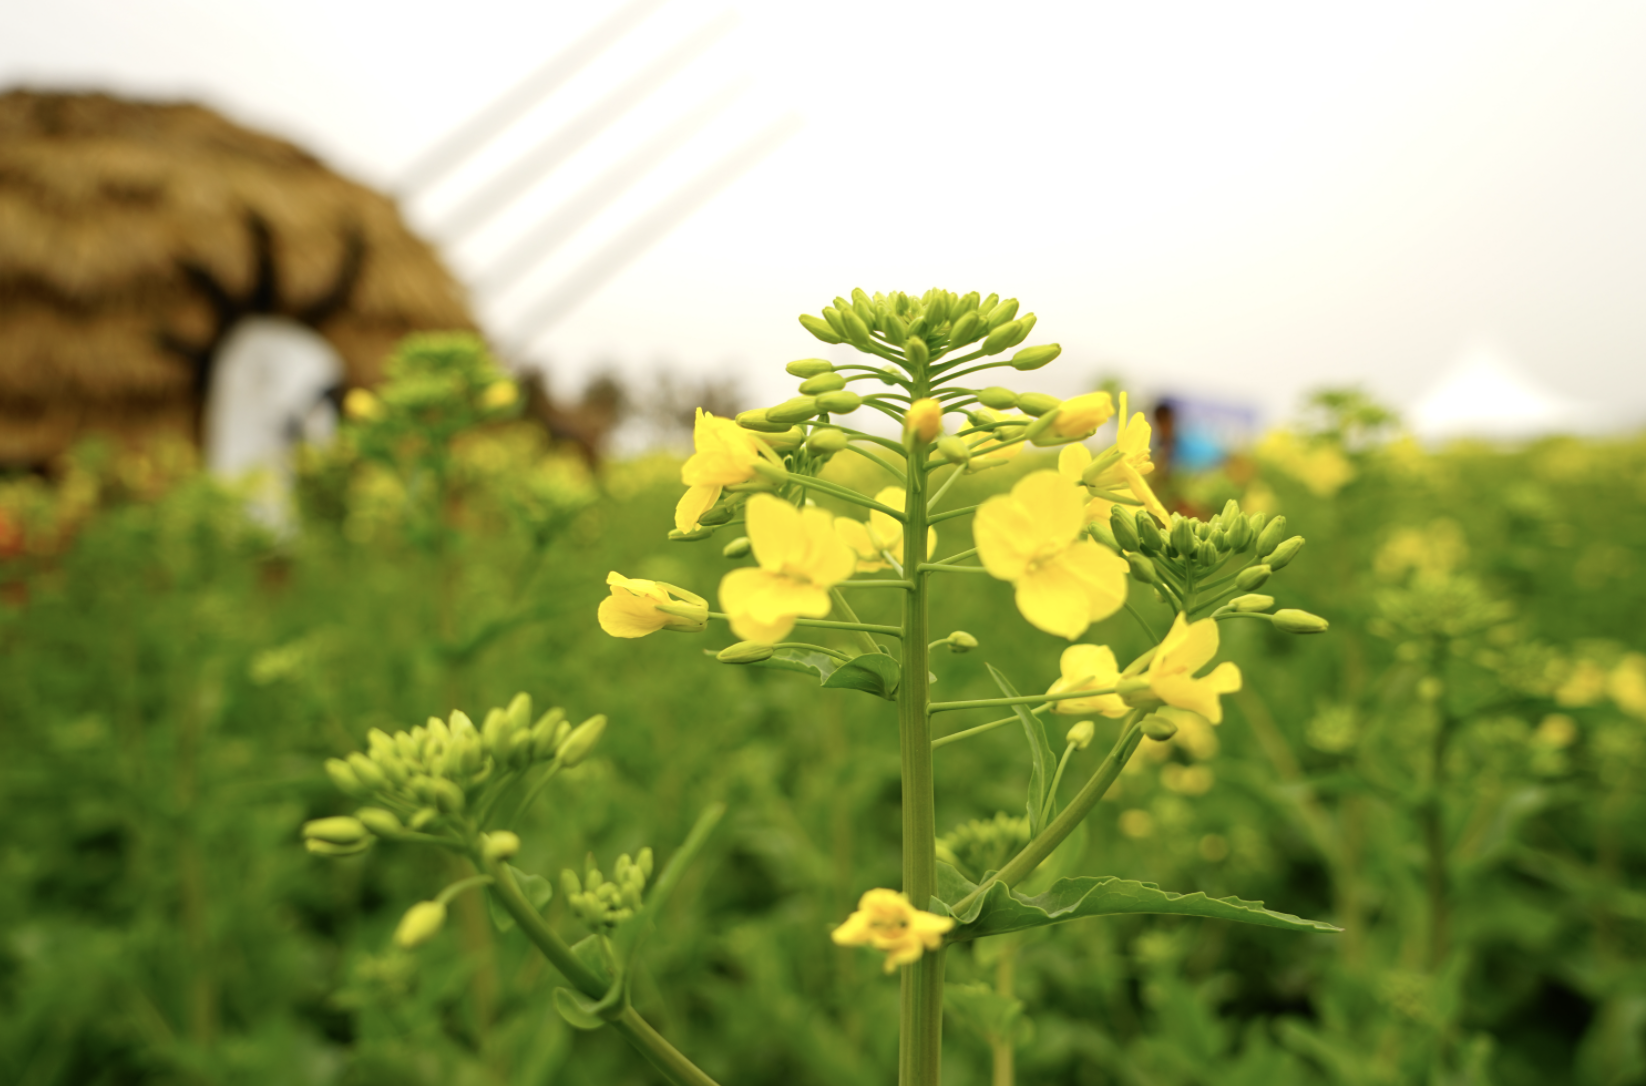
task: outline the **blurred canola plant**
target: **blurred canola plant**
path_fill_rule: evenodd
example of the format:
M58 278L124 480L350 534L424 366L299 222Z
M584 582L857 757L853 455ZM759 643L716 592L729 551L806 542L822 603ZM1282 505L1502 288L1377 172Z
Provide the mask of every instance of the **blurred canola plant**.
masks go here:
M724 575L717 610L688 588L611 571L598 619L608 635L633 639L661 631L702 633L710 620L725 621L740 641L714 654L723 664L781 669L897 703L902 778L902 889L870 888L832 935L834 943L883 951L886 973L902 969L898 1081L913 1085L939 1082L946 946L1103 914L1150 912L1211 917L1311 932L1337 929L1240 900L1168 893L1151 884L1108 877L1059 878L1034 898L1017 891L1082 824L1142 745L1224 717L1220 698L1243 685L1238 665L1226 661L1203 673L1219 652L1219 624L1244 618L1293 634L1323 633L1327 621L1256 593L1303 548L1282 517L1247 516L1233 500L1207 521L1170 514L1150 486L1150 427L1119 395L1117 441L1095 455L1082 444L1118 413L1114 397L1101 390L1067 400L964 380L992 369L1037 370L1059 357L1058 344L1021 347L1037 321L1014 300L934 289L920 296L853 292L800 323L825 344L848 343L873 361L841 365L810 357L788 364L800 394L784 403L725 419L699 410L671 539L691 542L739 526L746 532L723 546L726 558L755 560ZM978 574L1011 583L1021 617L1042 631L1076 642L1092 624L1127 608L1153 644L1122 668L1109 646L1074 644L1061 656L1059 677L1045 694L1022 695L1001 670L985 665L1001 697L934 701L928 662L932 651L972 652L980 640L964 630L933 638L928 613L933 595ZM1030 770L1024 820L965 827L941 851L935 824L935 750L1012 724L1026 735ZM1058 789L1074 755L1090 746L1096 729L1089 719L1068 727L1060 757L1048 732L1046 716L1098 714L1122 721L1113 749L1065 804ZM979 505L944 507L957 480L1006 464L1027 446L1062 449L1056 470L1031 471ZM822 477L823 466L842 453L865 459L892 480L872 496ZM847 593L897 592L901 620L894 625L861 622ZM1008 831L1012 844L969 878L953 860L968 841ZM1164 635L1128 602L1129 579L1149 586L1173 615ZM938 558L940 524L972 516L975 547ZM886 415L902 429L900 443L837 421L864 408ZM939 714L1005 709L1005 717L938 736L933 727ZM994 1030L997 1083L1012 1078L1012 1043L1005 1031ZM818 496L865 510L868 521L829 513ZM834 637L835 645L790 639L797 630ZM602 1006L621 1006L620 979L601 998Z

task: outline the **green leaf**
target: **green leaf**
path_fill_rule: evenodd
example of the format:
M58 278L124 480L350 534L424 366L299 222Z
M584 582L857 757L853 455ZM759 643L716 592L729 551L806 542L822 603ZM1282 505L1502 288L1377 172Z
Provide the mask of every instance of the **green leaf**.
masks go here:
M527 873L511 865L507 865L523 895L540 913L553 896L552 884L543 876ZM492 921L499 932L508 932L516 926L514 918L501 905L494 894L486 894L487 909Z
M1027 1020L1023 1017L1024 1005L1022 1000L999 994L987 983L968 983L964 984L945 984L944 989L944 1009L958 1022L992 1044L1004 1041L1019 1042L1026 1040L1029 1033Z
M576 1029L588 1031L600 1029L607 1022L595 1013L596 1002L579 993L567 988L556 988L553 993L553 1000L557 1011L565 1021Z
M1050 814L1046 802L1047 791L1056 770L1057 758L1051 747L1042 722L1025 705L1018 705L1013 707L1024 729L1030 750L1030 773L1027 802L1031 838L1038 836L1042 826L1042 812ZM1014 698L1021 696L1004 675L992 665L986 666L1005 697Z
M895 700L897 689L900 683L901 673L899 664L887 654L877 652L862 654L843 664L821 684L826 688L860 690L888 700Z
M1342 930L1334 925L1265 909L1261 902L1250 902L1234 897L1212 899L1203 893L1179 894L1164 891L1154 884L1109 877L1080 877L1060 879L1043 893L1029 898L996 881L961 914L954 914L959 923L947 938L952 942L1018 931L1094 916L1147 913L1191 916L1232 921L1301 932L1334 933ZM939 863L938 890L957 902L976 887L948 865Z

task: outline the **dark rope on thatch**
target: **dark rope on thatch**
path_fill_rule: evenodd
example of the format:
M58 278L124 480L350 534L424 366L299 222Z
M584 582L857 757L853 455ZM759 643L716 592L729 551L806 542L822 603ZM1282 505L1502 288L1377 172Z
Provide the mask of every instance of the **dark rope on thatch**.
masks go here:
M364 232L358 222L352 219L345 222L342 230L343 240L342 255L331 286L316 300L296 314L296 319L317 329L333 316L346 308L362 273L366 252Z

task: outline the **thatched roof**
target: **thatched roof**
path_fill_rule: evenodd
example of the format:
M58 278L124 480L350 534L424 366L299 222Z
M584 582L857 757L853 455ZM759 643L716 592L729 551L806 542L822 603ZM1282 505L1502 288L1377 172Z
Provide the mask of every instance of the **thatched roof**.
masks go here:
M134 440L165 429L195 435L211 352L234 319L249 312L279 313L312 323L342 353L352 384L373 383L390 346L408 331L474 327L461 291L429 246L409 232L391 199L333 173L312 156L287 142L239 127L199 105L138 103L100 94L0 93L0 463L41 463L90 430Z

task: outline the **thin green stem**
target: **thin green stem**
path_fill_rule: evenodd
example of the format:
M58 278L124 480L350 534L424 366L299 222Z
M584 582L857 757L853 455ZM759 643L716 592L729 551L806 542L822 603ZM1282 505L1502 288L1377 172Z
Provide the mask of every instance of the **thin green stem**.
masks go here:
M902 511L875 501L851 489L813 477L797 475L790 475L783 481L789 485L794 485L807 489L815 490L870 509L882 512L901 522L907 522L906 514Z
M512 916L524 934L568 981L586 996L597 1001L606 995L607 985L579 959L522 894L506 863L488 865L493 879L490 889L504 909ZM632 1009L628 1008L610 1025L670 1082L678 1086L719 1086L716 1082L676 1049Z
M842 661L848 661L853 659L853 655L829 647L811 643L795 642L785 642L773 643L773 649L791 648L819 652Z
M841 582L837 587L842 589L849 588L863 589L870 588L893 588L907 590L912 590L914 586L912 582L907 580L887 579L883 580L852 580Z
M988 572L983 566L964 566L941 563L922 563L919 568L921 573L934 572L957 573L986 573Z
M928 513L938 504L952 486L964 473L963 469L956 465L950 475L930 498L927 503Z
M974 548L948 556L937 561L944 564L952 564L974 556L978 553L977 548Z
M1011 887L1034 871L1086 817L1113 784L1144 737L1139 723L1144 711L1135 709L1126 719L1120 735L1110 753L1088 781L1064 809L1031 841L991 879L950 907L953 914L961 914L997 881Z
M974 512L979 508L978 504L927 516L927 522L928 526Z
M946 745L989 732L1005 725L1017 722L1019 718L1014 714L988 723L944 736L933 740L932 745L934 750ZM1040 706L1030 712L1037 714L1044 712L1050 706Z
M903 472L881 457L855 444L847 444L846 450L868 459L881 467L894 477L900 484L906 480Z
M902 628L893 626L829 620L799 618L794 621L796 626L849 631L860 631L901 637L903 633ZM729 621L729 616L725 613L709 611L706 617Z
M1057 791L1072 754L1076 748L1075 744L1067 743L1047 792L1045 803L1041 813L1040 819L1042 823L1048 820L1052 811L1055 807Z
M955 380L990 369L1011 366L1010 362L1005 360L987 363L947 374L945 380Z
M1151 625L1144 617L1132 604L1129 599L1124 605L1125 609L1140 626L1150 639L1158 643L1161 639Z
M979 699L949 702L934 702L928 707L931 714L964 709L1002 707L1035 703L1051 703L1061 701L1102 696L1115 693L1117 689L1111 688L1074 690L1058 694L1045 694L1005 698Z
M851 622L862 626L857 615L837 586L829 591L836 607ZM864 652L876 652L880 651L879 647L867 633L860 630L853 634Z
M854 440L878 444L902 457L906 451L902 445L889 439L844 426L837 423L829 424L845 433ZM903 472L897 472L899 479L903 477Z

